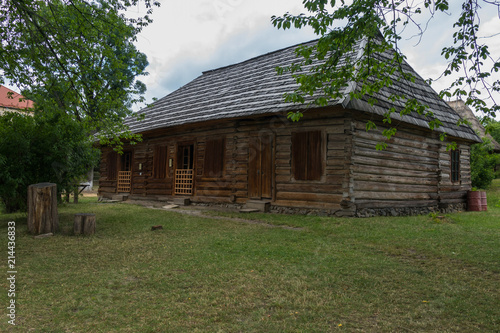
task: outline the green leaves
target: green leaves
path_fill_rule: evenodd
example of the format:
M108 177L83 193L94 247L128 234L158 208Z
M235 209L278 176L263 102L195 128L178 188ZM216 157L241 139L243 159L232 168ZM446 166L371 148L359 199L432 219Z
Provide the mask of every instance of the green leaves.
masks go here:
M0 173L0 197L9 212L16 211L24 208L26 204L26 188L31 184L43 182L51 182L56 183L59 191L71 189L80 181L80 177L88 172L98 161L99 151L93 147L93 140L87 136L82 123L76 122L72 116L50 110L48 112L40 113L31 116L15 113L8 113L0 117L0 160L1 164Z
M480 26L480 18L478 13L480 6L477 1L465 1L462 6L462 11L460 17L454 25L455 31L453 34L454 45L443 48L442 55L450 61L448 66L444 73L445 76L454 75L458 75L458 77L452 84L443 94L465 99L467 105L472 106L478 111L481 111L489 117L494 117L499 108L495 98L499 91L499 80L491 77L491 73L496 73L500 65L498 58L491 56L488 45L481 43L478 35ZM490 100L493 104L493 107L488 106L484 99ZM481 90L487 94L487 96L481 96ZM499 8L500 4L492 3Z
M48 1L9 0L0 3L0 13L5 19L0 22L0 34L4 42L0 47L0 67L7 79L23 88L25 95L34 101L40 110L58 110L72 116L78 121L83 123L88 135L106 129L109 135L109 124L121 124L124 118L132 113L131 107L134 103L144 101L145 85L136 78L147 74L145 69L148 64L146 56L137 50L133 43L138 32L152 20L147 16L131 20L122 15L124 10L141 2L145 3L149 15L152 7L160 3L150 0L114 0L106 1L62 0ZM112 134L120 138L120 131Z
M404 57L399 50L398 41L403 38L406 27L411 25L418 30L421 36L425 31L425 21L421 15L426 12L432 16L450 10L450 2L446 0L424 0L422 4L406 1L372 0L336 1L316 0L304 0L303 4L308 13L297 15L286 14L280 17L273 16L272 22L276 27L286 29L310 26L320 38L316 45L297 48L298 63L276 70L280 74L290 72L300 87L293 92L286 95L285 100L291 102L298 102L319 105L327 105L329 100L340 100L347 92L350 98L359 99L363 98L374 106L378 101L372 97L385 88L392 86L396 80L414 82L415 78L403 69ZM448 89L441 92L440 96L466 99L466 104L484 112L488 117L494 117L499 108L495 98L500 90L500 80L492 78L492 74L500 71L500 60L491 56L488 45L479 43L478 31L480 26L478 1L463 1L462 12L454 27L454 45L442 48L442 56L450 62L443 74L445 76L463 72ZM388 99L401 105L399 109L390 108L384 116L386 123L390 124L393 112L399 112L402 116L415 112L428 118L430 129L436 129L442 124L428 111L429 107L415 98L409 91L391 95ZM362 54L357 54L353 52L357 43L364 43ZM379 56L385 53L392 49L392 59L383 59ZM500 7L497 2L483 1L487 6L494 6L497 11ZM491 103L486 103L481 95L484 90ZM396 133L390 129L387 133L388 139ZM348 91L349 86L357 86L356 90ZM308 71L303 70L308 65ZM297 114L294 119L300 118Z
M476 144L472 146L470 159L471 163L471 178L472 186L478 188L486 189L490 186L492 182L495 177L495 167L500 161L499 155L495 154L492 154L492 147L488 139L483 139L483 143Z

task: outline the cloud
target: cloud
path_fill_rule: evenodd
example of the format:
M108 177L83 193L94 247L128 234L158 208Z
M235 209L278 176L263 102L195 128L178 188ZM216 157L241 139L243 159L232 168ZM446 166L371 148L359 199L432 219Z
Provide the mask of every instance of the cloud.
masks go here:
M137 46L139 50L147 54L150 65L147 69L150 75L142 79L147 84L146 102L150 103L153 97L160 98L168 94L197 77L204 71L214 69L247 60L253 57L316 38L311 29L279 30L272 26L270 19L273 14L280 15L289 10L298 12L301 7L299 0L294 4L289 0L282 0L270 2L259 0L251 2L240 0L218 0L212 1L196 0L192 3L172 1L156 13L155 21L141 33Z
M154 22L139 35L138 49L147 54L150 64L148 68L149 76L142 79L148 87L146 101L150 103L153 97L161 98L201 75L203 71L214 69L244 61L253 57L317 38L310 29L294 29L285 31L274 28L270 21L272 15L280 16L287 12L295 14L305 11L301 0L255 0L251 1L237 0L193 0L187 1L174 0L164 2L161 8L153 13ZM417 29L407 29L400 45L410 64L424 79L430 78L435 79L441 75L447 66L447 61L441 54L442 48L452 44L453 24L461 13L460 3L453 3L449 13L440 13L428 22L429 15L422 18L421 22L427 29L421 39L411 37L418 33ZM485 9L482 18L481 31L492 32L500 31L500 22L494 13ZM453 80L449 77L444 77L432 84L435 90L439 91L449 86ZM485 39L490 45L490 51L498 57L500 53L500 40Z

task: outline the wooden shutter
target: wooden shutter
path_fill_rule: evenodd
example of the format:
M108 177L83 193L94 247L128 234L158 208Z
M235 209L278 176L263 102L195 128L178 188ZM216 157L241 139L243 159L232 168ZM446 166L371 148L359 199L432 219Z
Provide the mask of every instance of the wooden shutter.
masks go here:
M112 151L108 153L107 158L107 179L110 180L116 180L118 171L117 168L118 154L114 151Z
M323 173L323 167L322 144L322 135L321 131L312 131L308 133L308 147L307 151L308 155L307 160L307 180L320 180Z
M155 146L154 150L153 163L153 178L158 179L162 179L166 178L167 172L167 147L165 146Z
M224 161L224 150L225 152L224 138L219 138L215 139L210 139L206 141L205 153L204 162L204 176L212 178L215 177L221 177L223 173Z
M320 180L323 173L323 160L322 137L321 131L312 131L308 132L302 132L292 133L292 171L296 180Z
M307 180L307 132L299 132L297 133L292 133L292 167L294 176L296 180Z

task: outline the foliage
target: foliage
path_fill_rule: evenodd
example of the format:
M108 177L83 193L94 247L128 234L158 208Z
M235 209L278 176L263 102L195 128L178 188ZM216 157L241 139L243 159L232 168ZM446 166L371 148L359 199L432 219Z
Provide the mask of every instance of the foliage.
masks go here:
M500 142L500 121L496 121L495 119L482 118L482 122L486 129L487 133L489 133L499 144Z
M482 143L472 145L470 162L471 164L471 177L472 187L483 189L489 188L495 176L495 167L500 161L499 155L492 153L492 147L488 139L484 138Z
M152 6L160 4L156 1L150 0L143 1L149 9L147 16L136 19L128 19L122 14L128 7L139 4L139 0L102 0L96 1L74 0L37 1L27 0L9 0L0 2L0 14L3 18L0 24L0 36L2 40L0 47L0 67L4 77L0 76L0 82L5 79L22 88L25 96L35 101L38 108L44 110L55 109L72 115L74 119L83 123L88 133L100 132L108 141L119 142L118 137L132 138L123 125L123 119L131 114L130 105L144 100L145 85L135 78L146 74L145 69L148 63L145 55L138 51L133 43L141 29L152 21L149 17Z
M59 193L63 190L71 190L84 174L97 162L98 152L92 145L92 141L83 129L83 125L73 119L75 117L62 113L49 112L45 113L38 113L32 116L16 113L7 113L0 117L0 197L8 213L26 208L27 192L27 187L31 184L46 182L56 183Z
M404 57L398 46L399 41L410 31L409 26L417 28L421 36L425 31L425 12L433 17L439 14L447 14L451 4L449 0L425 0L420 2L379 0L356 0L352 1L320 0L304 0L303 4L309 14L294 15L287 13L280 17L273 16L272 21L275 26L282 29L311 27L319 37L318 43L310 46L300 46L296 51L299 60L296 64L278 69L278 73L291 72L299 85L297 89L285 96L285 100L291 102L307 102L323 106L330 100L342 98L346 85L355 83L359 89L351 92L349 98L360 98L365 95L372 96L380 90L393 84L393 78L413 82L415 78L403 70ZM491 77L500 70L500 61L491 55L487 44L482 44L478 34L480 24L479 9L479 1L463 1L461 13L454 26L453 45L443 48L442 54L447 60L449 64L443 75L459 74L457 78L450 88L441 92L442 96L466 98L466 104L482 111L491 118L500 109L493 97L500 91L500 80ZM441 123L434 118L427 105L420 101L408 91L392 94L389 99L404 104L400 109L390 108L384 116L386 123L391 124L391 114L398 112L403 115L414 111L426 116L431 129L439 127ZM494 106L489 109L480 94L483 87ZM361 55L353 52L357 43L365 43ZM496 8L500 8L500 3L484 0L484 5ZM389 138L396 133L395 128L389 128L383 133ZM387 51L392 54L391 59L381 59L380 55ZM302 113L292 113L288 116L294 120L300 119ZM368 122L367 129L373 128L375 124ZM370 97L370 103L375 104L377 100Z

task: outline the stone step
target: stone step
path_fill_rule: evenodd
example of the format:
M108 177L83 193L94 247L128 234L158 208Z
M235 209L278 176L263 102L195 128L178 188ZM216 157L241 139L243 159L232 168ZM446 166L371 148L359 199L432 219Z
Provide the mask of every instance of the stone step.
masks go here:
M255 209L261 212L268 212L270 209L270 205L271 207L270 201L266 200L248 200L243 207L243 209Z
M191 204L190 198L176 197L173 201L175 205L182 206L187 206Z
M129 194L119 193L121 194L118 194L112 195L111 200L124 201L125 201L129 199Z

